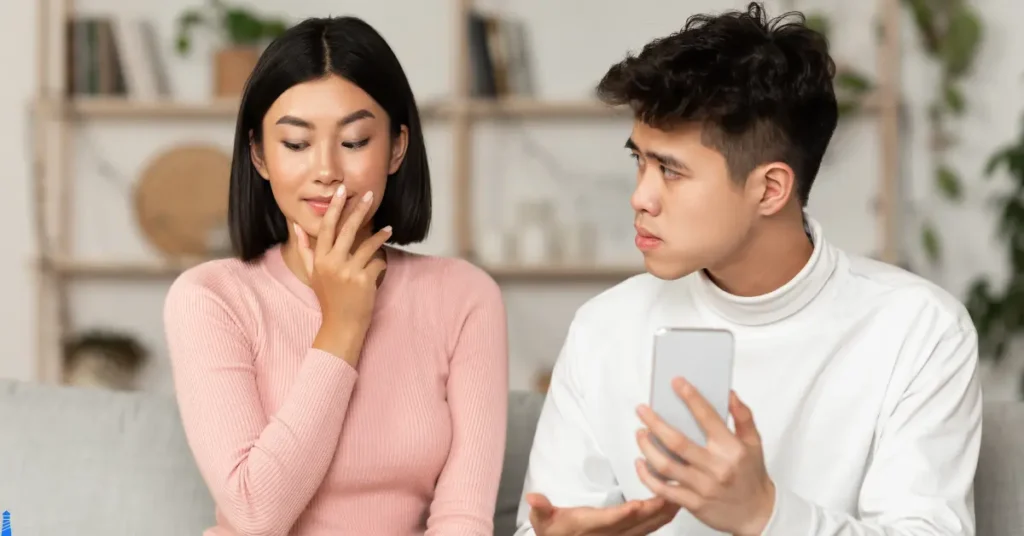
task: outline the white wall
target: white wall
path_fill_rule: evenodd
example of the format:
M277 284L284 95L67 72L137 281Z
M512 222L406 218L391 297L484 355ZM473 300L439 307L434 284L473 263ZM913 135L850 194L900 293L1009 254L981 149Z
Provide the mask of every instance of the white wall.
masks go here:
M3 261L0 265L0 328L4 342L0 357L0 377L27 379L34 375L34 362L30 359L35 350L34 326L35 310L34 276L31 264L35 248L30 205L30 154L28 110L27 105L34 89L35 79L35 62L34 31L35 3L28 0L14 0L0 5L0 49L8 51L2 63L6 79L0 86L0 116L5 126L0 131L0 227L4 228Z
M622 3L605 0L512 0L488 3L526 19L531 33L535 76L542 98L584 98L609 65L653 37L678 29L690 13L744 4L709 0L682 2L642 0L623 10ZM230 147L231 121L155 121L148 123L103 121L81 125L76 136L75 243L79 256L137 259L154 255L133 224L130 183L154 152L176 142L206 140ZM622 120L561 121L483 124L475 137L478 224L497 207L495 192L515 199L559 192L558 201L573 199L564 189L565 176L552 174L523 143L524 138L556 155L563 169L580 178L580 188L592 188L595 181L620 175L623 195L608 195L607 213L629 225L628 196L633 171L621 147L629 126ZM1017 84L1024 62L1008 53L1023 46L1012 25L1021 11L1008 0L979 1L989 28L988 44L979 63L980 74L970 86L971 114L961 127L966 141L953 155L970 184L966 207L937 211L954 219L942 226L950 261L943 273L929 274L960 296L969 278L981 269L998 274L1003 263L988 235L992 222L983 207L979 174L984 153L1013 135L1021 100ZM0 200L0 215L8 230L8 262L0 267L1 317L8 334L0 376L29 378L34 344L30 261L33 248L28 205L28 170L24 106L33 91L34 56L27 54L6 61L9 83L0 86L0 111L11 126L0 131L0 149L7 171ZM450 89L451 0L369 2L359 9L323 0L263 0L251 3L269 12L288 13L292 18L354 12L376 26L395 48L420 99L444 97ZM852 120L838 131L813 195L810 211L821 220L834 241L856 253L872 254L876 235L870 213L878 169L876 123L871 118ZM512 343L512 387L529 386L535 365L553 361L575 307L608 285L594 284L506 285ZM135 331L156 353L155 365L147 374L148 389L169 390L159 308L168 282L82 282L74 293L75 323L81 327L115 327ZM200 3L172 0L156 3L121 0L77 0L79 10L90 13L116 12L152 18L164 42L174 91L181 99L202 100L210 91L209 43L201 42L195 57L179 58L171 52L174 18L182 9ZM923 117L932 72L907 34L908 48L904 61L906 93L913 97L909 124L905 127L906 179L916 205L932 209ZM833 46L838 59L873 71L875 54L853 53L873 46L873 2L836 3L823 0L803 0L797 7L823 6L837 22ZM436 224L424 251L451 253L450 138L442 121L428 125L428 144L436 185ZM18 0L0 6L0 45L6 50L27 50L34 41L34 1ZM622 255L636 259L627 238L622 238Z

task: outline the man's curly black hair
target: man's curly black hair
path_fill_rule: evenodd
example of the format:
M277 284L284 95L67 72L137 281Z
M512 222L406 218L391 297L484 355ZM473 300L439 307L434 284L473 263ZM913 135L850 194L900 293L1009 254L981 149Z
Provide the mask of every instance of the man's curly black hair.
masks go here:
M690 17L682 30L648 43L638 55L630 55L609 69L597 87L598 96L607 104L631 106L638 120L657 128L669 128L680 123L695 122L703 123L703 143L723 153L733 179L743 181L756 166L773 161L785 162L795 171L797 195L802 206L807 204L809 193L838 120L838 108L833 86L835 65L829 54L827 39L807 26L802 14L793 12L769 20L762 5L752 1L745 11L731 11L718 15L698 15Z

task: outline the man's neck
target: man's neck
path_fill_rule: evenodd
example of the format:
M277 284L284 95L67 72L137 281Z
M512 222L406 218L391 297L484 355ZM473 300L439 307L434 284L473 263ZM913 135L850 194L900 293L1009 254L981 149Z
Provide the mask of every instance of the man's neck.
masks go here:
M815 248L801 219L789 218L777 221L766 221L731 258L717 266L704 271L719 288L733 295L747 297L764 295L781 287L794 278L807 264Z

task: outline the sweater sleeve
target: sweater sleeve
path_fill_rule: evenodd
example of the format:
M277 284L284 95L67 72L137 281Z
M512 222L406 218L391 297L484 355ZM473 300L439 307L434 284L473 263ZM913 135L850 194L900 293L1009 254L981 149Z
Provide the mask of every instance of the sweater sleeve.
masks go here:
M275 415L267 415L262 408L255 375L253 333L247 331L215 289L183 276L169 289L164 308L165 328L178 403L186 436L200 471L222 516L242 535L285 535L318 489L334 455L350 397L358 373L342 359L314 348L307 351L288 396Z
M977 370L977 336L972 326L956 326L945 333L901 396L881 430L871 464L861 487L858 517L831 510L788 490L778 489L774 514L763 536L813 535L825 536L973 536L975 532L973 483L980 450L982 417L982 399Z
M577 316L570 325L566 339L553 368L549 388L538 421L535 436L532 445L518 511L516 536L531 536L535 534L529 518L531 509L525 498L528 493L541 493L558 507L588 506L598 508L621 504L625 499L609 458L604 453L596 440L585 408L587 391L582 377L586 367L585 360L596 354L588 346L592 338L584 337L582 324Z
M483 536L493 534L493 518L501 473L505 446L508 397L508 343L506 314L499 286L486 274L473 268L473 272L453 280L459 289L447 295L464 297L455 301L460 305L454 316L457 333L451 355L447 383L447 396L452 425L452 441L447 461L436 484L425 536Z

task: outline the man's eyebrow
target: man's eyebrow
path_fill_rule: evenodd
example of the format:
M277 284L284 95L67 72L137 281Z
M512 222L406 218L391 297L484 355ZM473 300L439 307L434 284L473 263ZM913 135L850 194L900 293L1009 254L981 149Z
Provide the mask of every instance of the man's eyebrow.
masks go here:
M680 160L670 155L651 151L641 151L632 139L633 138L628 138L624 146L629 150L641 153L646 157L658 161L661 165L682 170L689 170L689 168Z

